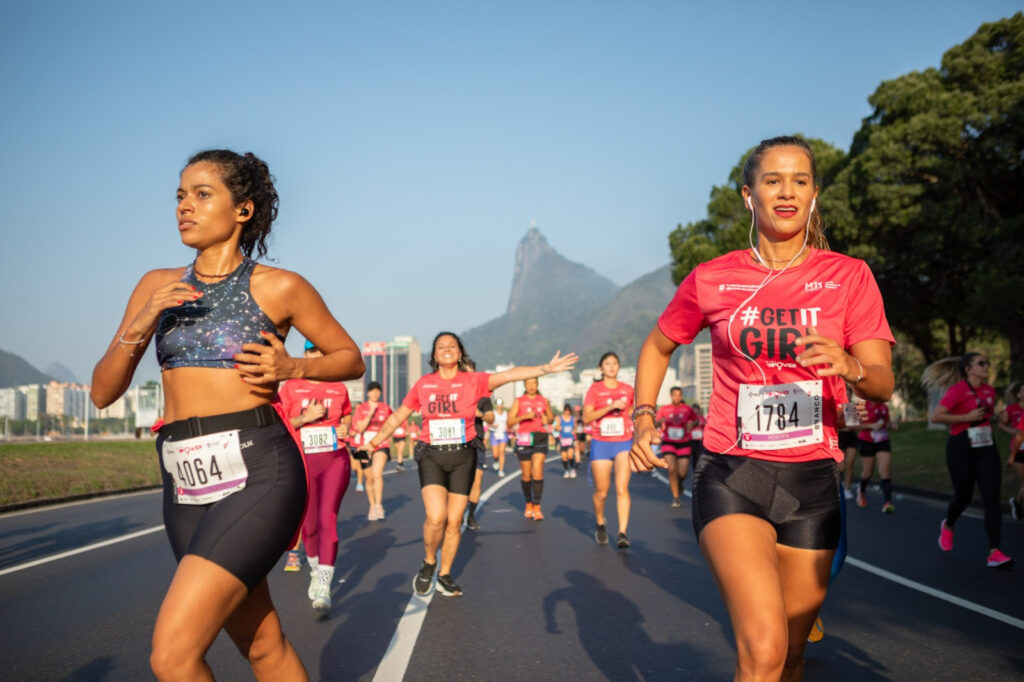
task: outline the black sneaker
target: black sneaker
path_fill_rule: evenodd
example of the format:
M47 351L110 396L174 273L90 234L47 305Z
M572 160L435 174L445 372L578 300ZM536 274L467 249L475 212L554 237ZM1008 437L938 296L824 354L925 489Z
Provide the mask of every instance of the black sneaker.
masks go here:
M624 532L619 532L617 535L617 548L627 548L630 546L630 542L627 536Z
M1012 518L1015 520L1021 520L1021 511L1020 506L1016 500L1016 496L1009 497L1009 504Z
M471 514L467 516L466 527L471 530L478 530L481 528L480 524L476 520L474 515Z
M414 591L417 595L425 597L430 595L433 590L433 577L436 566L424 562L415 577L413 583Z
M461 596L463 593L462 589L452 578L451 574L439 575L437 581L437 589L442 595L449 596Z
M598 524L595 534L595 541L600 545L604 545L608 544L609 538L605 526Z

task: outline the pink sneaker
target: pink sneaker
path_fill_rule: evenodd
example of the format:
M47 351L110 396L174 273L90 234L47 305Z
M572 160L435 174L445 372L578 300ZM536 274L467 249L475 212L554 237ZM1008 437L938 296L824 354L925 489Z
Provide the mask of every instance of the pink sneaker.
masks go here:
M944 519L940 523L940 535L938 539L939 548L946 552L952 551L953 547L953 530L947 527Z
M992 550L988 556L987 561L987 567L993 567L1008 566L1013 564L1013 559L1003 553L998 548Z

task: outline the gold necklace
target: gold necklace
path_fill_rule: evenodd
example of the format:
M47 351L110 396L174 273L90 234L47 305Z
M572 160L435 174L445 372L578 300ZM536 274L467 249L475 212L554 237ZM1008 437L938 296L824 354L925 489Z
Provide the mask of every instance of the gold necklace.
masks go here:
M194 260L193 265L193 270L194 274L202 277L211 278L219 278L226 277L233 273L238 266L234 266L230 271L223 273L219 273L215 274L211 273L204 273L197 270L196 263Z

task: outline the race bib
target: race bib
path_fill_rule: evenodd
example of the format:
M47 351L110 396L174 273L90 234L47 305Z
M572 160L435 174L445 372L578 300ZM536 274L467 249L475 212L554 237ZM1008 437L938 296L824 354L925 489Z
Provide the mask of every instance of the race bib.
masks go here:
M318 427L301 427L300 432L302 441L303 453L312 454L324 452L330 452L338 449L336 429L330 426L320 426Z
M623 417L607 417L600 422L600 435L603 437L620 437L625 435L625 422Z
M870 436L873 443L880 443L885 441L889 439L889 435L887 429L880 429L876 430L872 430L870 433Z
M526 432L524 433L518 433L516 439L516 445L520 447L528 447L532 446L533 442L533 432Z
M560 441L561 447L565 448L568 447L572 447L574 443L574 438L571 436L561 436Z
M465 425L462 419L449 418L451 419L437 419L429 421L430 439L430 443L434 445L441 445L462 444L466 442Z
M161 456L164 467L172 476L175 487L175 500L177 504L201 505L216 502L245 487L248 475L248 471L241 454L238 429L177 441L167 441L163 443Z
M767 450L778 450L823 442L822 404L822 380L813 380L773 385L760 385L740 384L737 405L737 419L741 445L744 449Z
M968 437L972 448L987 447L993 445L992 433L991 426L985 425L986 426L969 427L967 430Z
M685 429L681 427L667 427L667 440L677 442L684 440Z
M696 427L691 434L692 439L697 440L701 440L703 435L702 429Z

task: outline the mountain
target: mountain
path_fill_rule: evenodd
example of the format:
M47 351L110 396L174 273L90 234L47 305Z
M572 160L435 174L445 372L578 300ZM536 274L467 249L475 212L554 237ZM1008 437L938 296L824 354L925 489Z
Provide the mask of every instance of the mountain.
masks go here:
M0 388L3 388L35 383L48 384L53 378L39 371L18 355L0 350Z
M73 383L81 383L71 369L57 362L52 362L45 367L45 373L60 382Z
M536 228L531 228L517 246L515 270L506 314L461 334L470 355L481 369L494 367L497 363L540 364L548 361L557 349L570 350L580 330L590 323L615 297L620 289L615 283L586 266L567 259L554 250Z
M676 287L672 282L671 265L666 265L633 281L621 289L616 295L579 333L570 347L581 355L580 368L595 367L601 355L609 349L617 353L623 366L635 366L641 345L674 294Z
M467 350L481 368L492 368L498 363L539 364L546 362L557 349L578 352L581 357L579 369L595 367L599 358L605 351L614 350L625 367L635 365L641 345L676 290L671 278L671 266L665 265L621 288L588 267L568 260L555 251L537 229L533 227L517 245L515 272L506 312L501 316L462 334Z

